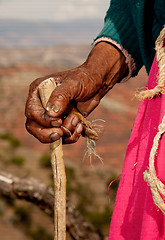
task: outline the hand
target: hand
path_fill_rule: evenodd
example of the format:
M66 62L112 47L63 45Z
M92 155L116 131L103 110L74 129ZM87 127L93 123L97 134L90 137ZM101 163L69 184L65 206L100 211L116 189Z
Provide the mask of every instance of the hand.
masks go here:
M86 117L99 103L101 99L109 89L111 89L116 82L120 81L127 71L127 66L125 62L125 59L121 52L107 43L103 42L95 46L88 57L84 64L74 69L60 73L50 75L43 78L36 79L30 86L29 95L27 101L25 113L27 118L26 127L28 131L43 143L49 143L59 139L62 135L65 143L72 143L77 141L83 130L78 118L75 114L71 113L73 106L77 108ZM53 77L57 83L57 87L53 92L48 102L46 110L42 107L39 96L38 89L39 84L49 77Z

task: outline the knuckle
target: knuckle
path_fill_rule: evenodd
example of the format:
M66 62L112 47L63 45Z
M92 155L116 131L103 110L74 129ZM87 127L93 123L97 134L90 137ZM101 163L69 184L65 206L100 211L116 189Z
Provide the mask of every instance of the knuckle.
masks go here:
M40 119L41 117L42 124L46 124L44 125L49 126L51 125L51 120L54 120L52 119L47 115L45 110L43 109L41 109L39 115ZM38 115L37 114L35 115L34 113L34 117L37 118Z
M45 78L38 78L34 80L29 86L29 95L31 95L36 89L39 85L44 79Z
M47 142L44 137L41 136L37 139L42 143L47 143Z
M36 84L36 80L34 80L29 86L29 95L31 95L34 90L36 86L35 82Z
M30 118L29 119L31 118L31 113L27 107L26 106L25 113L26 118Z
M38 140L42 143L48 143L47 137L45 135L41 134L37 136Z
M58 93L56 96L57 101L62 102L67 102L68 99L68 95L67 91L63 91L62 93Z
M32 132L31 129L31 125L29 121L26 121L25 126L27 131L30 133Z

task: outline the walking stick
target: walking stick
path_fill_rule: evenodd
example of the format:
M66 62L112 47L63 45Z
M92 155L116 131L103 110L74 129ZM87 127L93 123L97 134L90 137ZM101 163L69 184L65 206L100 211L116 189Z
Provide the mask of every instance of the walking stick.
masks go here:
M56 142L50 144L51 158L51 163L53 172L54 182L54 240L66 240L66 180L65 167L63 158L62 141L62 137L61 139L56 141ZM39 89L40 97L44 108L46 109L46 105L52 92L56 87L56 84L54 79L52 78L48 78L40 84Z
M54 240L66 240L66 180L65 167L63 158L62 141L62 137L61 139L56 141L56 142L50 144L51 158L51 163L53 172L54 180ZM95 150L95 140L96 142L98 140L98 136L97 132L93 129L93 124L91 123L86 119L75 109L73 109L72 112L73 113L79 117L79 122L83 125L84 131L84 135L86 138L87 142L88 154L91 160L91 155L93 155L97 157L102 161L99 155L98 156ZM45 80L39 85L39 92L42 103L44 108L46 109L46 105L48 101L51 94L56 87L56 84L54 78L49 78Z

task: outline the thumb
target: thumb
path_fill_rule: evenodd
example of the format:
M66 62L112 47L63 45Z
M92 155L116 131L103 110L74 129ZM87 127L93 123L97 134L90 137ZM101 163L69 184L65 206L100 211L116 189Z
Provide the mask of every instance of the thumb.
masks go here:
M52 93L49 99L46 107L47 113L50 117L60 117L66 110L70 104L70 102L74 97L74 87L71 87L71 84L68 84L68 82L65 82L60 85L58 85Z

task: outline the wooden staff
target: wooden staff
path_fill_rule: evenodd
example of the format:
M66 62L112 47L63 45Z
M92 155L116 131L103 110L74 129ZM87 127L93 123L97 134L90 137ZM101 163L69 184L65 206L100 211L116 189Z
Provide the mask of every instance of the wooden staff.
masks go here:
M62 141L62 137L61 139L56 141L56 142L50 144L51 158L51 163L53 172L54 180L54 240L66 240L66 181L65 166L63 158ZM48 78L41 83L39 87L39 91L41 100L44 108L46 109L46 105L52 92L56 87L56 84L54 79L52 78Z
M53 171L54 181L54 240L66 240L66 180L65 167L63 158L62 141L62 137L61 139L51 144L50 143L51 157L51 163ZM86 137L87 141L87 145L89 153L90 159L92 154L100 159L101 159L97 154L94 147L91 145L93 145L93 141L97 141L98 139L98 134L93 128L92 124L85 118L75 109L73 107L72 113L73 113L78 116L79 120L79 122L83 125L84 133L85 138ZM54 79L55 78L49 78L45 80L39 85L39 92L42 103L44 108L46 109L46 105L48 101L51 94L56 87L56 83Z

